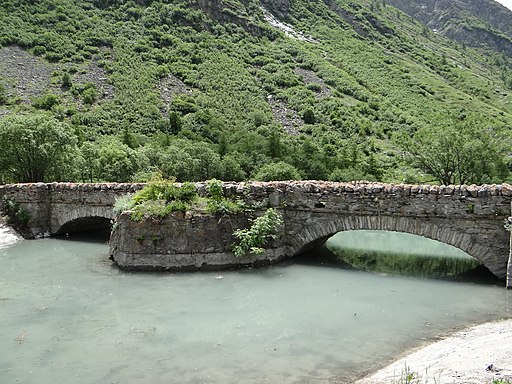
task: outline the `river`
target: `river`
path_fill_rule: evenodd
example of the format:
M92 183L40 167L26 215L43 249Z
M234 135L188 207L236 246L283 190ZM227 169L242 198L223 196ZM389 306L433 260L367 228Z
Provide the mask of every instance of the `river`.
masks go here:
M345 383L387 363L394 356L462 326L510 316L512 299L503 287L485 284L392 276L324 266L317 263L290 262L268 268L218 272L177 274L125 273L113 267L108 259L108 248L104 240L83 236L79 238L23 240L0 248L0 343L2 350L0 361L1 384L22 383L163 383L243 383Z

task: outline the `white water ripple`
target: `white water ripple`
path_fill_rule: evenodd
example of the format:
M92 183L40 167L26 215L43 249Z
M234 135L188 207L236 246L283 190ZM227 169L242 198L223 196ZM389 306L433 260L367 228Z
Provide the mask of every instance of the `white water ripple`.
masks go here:
M17 235L14 230L3 223L0 222L0 249L5 248L15 243L21 239L20 236Z

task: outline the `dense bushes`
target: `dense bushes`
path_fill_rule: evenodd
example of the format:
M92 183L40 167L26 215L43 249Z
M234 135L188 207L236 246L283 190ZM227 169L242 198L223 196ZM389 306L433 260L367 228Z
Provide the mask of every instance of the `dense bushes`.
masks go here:
M262 24L263 17L255 2L233 3L226 20L216 20L216 13L187 1L37 1L5 0L0 8L0 45L17 44L49 62L59 62L47 91L33 98L29 106L9 94L17 81L3 78L0 84L0 104L15 113L38 116L36 109L48 111L48 128L65 132L67 145L61 145L63 155L48 153L56 159L43 174L23 175L5 160L0 172L0 181L53 180L108 181L144 181L158 173L181 182L218 178L237 181L249 178L262 180L307 179L403 181L447 181L417 161L412 164L401 156L405 149L425 148L423 135L433 143L442 141L453 118L471 111L488 117L490 126L510 125L512 111L504 84L512 75L509 59L499 57L499 66L471 49L461 51L432 34L425 34L419 23L397 18L391 7L383 7L375 17L393 36L379 33L367 21L368 4L363 2L356 11L351 3L338 4L345 12L356 14L367 35L363 40L323 3L296 1L287 16L293 26L318 39L317 44L292 40ZM494 152L491 166L473 162L474 176L454 179L478 182L508 180L510 170L501 150ZM437 130L424 134L441 110L447 110ZM38 138L40 146L52 148L53 136ZM476 142L463 134L465 141L466 148ZM501 135L501 143L509 143L507 135ZM470 72L471 65L479 68L479 73ZM405 136L412 140L402 148ZM100 73L90 79L90 71ZM112 93L103 93L111 85Z
M206 197L199 197L196 185L190 182L182 183L177 183L173 180L162 179L161 175L157 175L154 179L150 180L144 188L133 195L124 196L118 199L114 206L114 212L117 216L124 211L131 211L131 219L135 221L139 221L146 218L159 219L166 217L171 213L178 211L185 212L189 210L203 210L212 214L227 214L240 212L243 208L244 204L240 202L232 200L224 196L222 182L215 179L209 180L206 185Z
M295 180L300 180L301 178L299 171L295 167L285 162L281 161L276 163L270 163L263 165L260 169L256 174L254 178L257 180L266 181Z

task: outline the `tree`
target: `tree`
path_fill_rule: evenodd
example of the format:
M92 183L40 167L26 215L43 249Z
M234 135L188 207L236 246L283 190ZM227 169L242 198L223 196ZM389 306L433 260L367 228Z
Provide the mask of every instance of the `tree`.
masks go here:
M270 181L293 180L299 180L301 179L299 171L293 166L285 162L281 161L276 163L268 163L262 166L260 170L256 174L254 178L261 181Z
M220 176L220 157L207 143L201 142L189 142L183 148L186 153L189 154L194 161L195 165L193 169L192 180L197 181L201 181L206 180Z
M80 162L81 178L83 182L88 181L92 183L94 178L98 172L99 164L99 149L98 145L92 142L86 142L82 144L80 150L81 157Z
M437 124L419 129L413 137L402 138L401 145L407 156L421 170L431 175L442 184L456 184L479 183L493 181L501 181L507 176L508 171L504 165L506 152L510 145L510 138L505 135L499 127L492 126L490 122L476 116L472 115L464 118L441 119L445 124Z
M183 150L179 144L174 144L163 150L163 148L159 154L159 158L158 163L154 163L162 173L163 176L167 178L174 178L178 181L189 181L193 179L194 173L197 163L188 153Z
M275 158L280 158L282 154L283 150L283 147L279 133L274 129L275 130L272 130L268 138L268 144L269 150L268 150L270 157Z
M130 181L133 175L143 167L142 162L147 159L137 155L136 151L127 146L114 138L109 138L101 141L98 153L98 174L99 178L106 181L125 182Z
M27 115L11 115L0 120L0 173L6 174L9 179L18 182L31 182L63 180L69 176L68 170L73 168L76 151L76 138L67 124L58 121L46 114L40 113Z
M173 111L172 110L169 114L168 118L169 128L169 133L173 134L177 134L181 131L182 127L182 122L181 117L177 112Z
M221 161L220 165L221 169L221 175L223 180L230 181L240 181L244 180L246 175L242 168L240 164L234 156L230 155L226 155Z

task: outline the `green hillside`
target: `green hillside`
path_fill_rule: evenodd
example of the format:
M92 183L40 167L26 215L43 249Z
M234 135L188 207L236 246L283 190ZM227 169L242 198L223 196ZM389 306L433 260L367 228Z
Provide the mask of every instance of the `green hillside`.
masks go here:
M0 11L0 182L45 180L104 181L144 181L156 173L179 180L201 180L215 177L227 180L300 178L304 179L361 180L454 183L486 183L510 181L510 130L512 119L512 58L503 54L466 47L438 35L409 16L381 0L267 1L241 0L208 1L40 0L3 0Z

